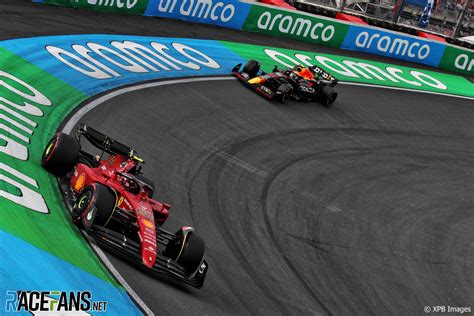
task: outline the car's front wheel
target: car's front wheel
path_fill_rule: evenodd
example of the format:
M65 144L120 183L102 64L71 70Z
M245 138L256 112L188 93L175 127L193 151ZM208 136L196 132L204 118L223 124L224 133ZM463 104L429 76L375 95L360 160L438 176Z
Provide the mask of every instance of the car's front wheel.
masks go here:
M251 60L247 62L243 69L243 72L248 74L249 75L249 79L256 77L260 68L260 64L259 62L254 60Z
M337 93L334 89L329 86L325 86L321 89L320 94L320 102L329 107L334 103L336 99L338 94Z
M72 211L73 220L87 231L91 228L92 224L104 226L108 223L115 209L116 203L116 197L113 191L102 184L94 183L84 188L83 190L77 198Z
M291 93L293 89L292 85L288 83L284 83L279 86L277 91L276 93L276 97L280 102L284 104L285 103L289 100Z
M168 244L165 251L165 255L173 259L180 264L189 275L193 274L199 267L204 257L205 245L202 238L194 232L194 230L187 227L182 227L176 234L176 239Z

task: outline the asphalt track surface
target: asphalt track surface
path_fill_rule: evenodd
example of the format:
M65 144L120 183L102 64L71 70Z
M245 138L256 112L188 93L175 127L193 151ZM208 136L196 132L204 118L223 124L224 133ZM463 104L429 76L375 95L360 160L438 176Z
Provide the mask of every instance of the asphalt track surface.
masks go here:
M143 171L157 183L155 197L174 205L166 228L173 230L182 225L193 225L205 239L210 268L204 289L196 290L170 280L153 278L117 258L110 257L115 266L150 308L158 314L347 314L423 314L424 305L474 306L474 194L474 125L474 108L471 100L367 87L339 86L339 99L330 110L320 105L293 102L283 105L266 101L233 80L172 85L132 92L110 100L86 115L81 122L87 123L137 149L147 162ZM54 13L57 8L51 8L43 19L51 20L51 33L66 17ZM96 15L82 12L75 16L78 22ZM278 46L278 41L266 36L267 44ZM28 20L29 16L20 14L19 21ZM76 33L89 33L81 27ZM237 34L232 40L241 41ZM181 33L172 36L190 36ZM312 46L298 43L308 49Z
M111 261L151 309L160 314L254 314L273 313L306 314L422 314L424 305L472 306L474 295L473 207L474 109L472 101L424 94L422 100L416 93L350 86L340 86L340 97L334 107L329 109L316 104L292 103L285 105L270 103L233 80L172 85L131 92L108 101L86 115L81 121L134 146L147 162L143 170L157 182L156 197L173 205L170 220L165 227L174 230L180 225L189 224L197 228L206 241L210 269L204 289L198 290L151 278L116 258Z

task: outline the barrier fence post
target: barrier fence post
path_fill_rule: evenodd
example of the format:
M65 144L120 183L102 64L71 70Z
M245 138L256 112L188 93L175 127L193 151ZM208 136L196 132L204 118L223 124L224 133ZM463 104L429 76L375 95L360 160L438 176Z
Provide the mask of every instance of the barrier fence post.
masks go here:
M467 12L467 7L468 3L466 3L463 8L463 9L460 14L452 36L453 38L457 38L461 29L463 20L465 16L466 10Z
M396 11L393 18L392 22L397 23L398 23L399 18L404 8L406 0L402 0L400 1L399 2L399 6Z
M346 0L341 0L339 4L338 11L342 13L344 9Z

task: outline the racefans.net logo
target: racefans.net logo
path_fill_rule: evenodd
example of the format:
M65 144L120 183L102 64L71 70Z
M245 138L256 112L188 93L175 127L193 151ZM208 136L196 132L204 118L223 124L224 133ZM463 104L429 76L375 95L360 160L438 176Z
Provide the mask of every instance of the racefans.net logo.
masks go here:
M6 291L5 312L29 312L33 314L41 312L51 312L63 314L67 314L69 312L76 314L88 315L88 312L106 312L108 301L92 301L92 295L90 291Z

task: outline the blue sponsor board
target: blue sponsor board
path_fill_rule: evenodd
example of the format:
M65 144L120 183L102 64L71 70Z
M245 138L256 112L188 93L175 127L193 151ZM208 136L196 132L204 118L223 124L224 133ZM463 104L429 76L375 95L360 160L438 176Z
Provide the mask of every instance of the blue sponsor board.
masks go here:
M145 12L145 16L153 16L176 19L200 23L211 24L240 30L242 27L249 13L251 6L250 4L234 0L150 0L147 10Z
M366 52L379 55L428 65L437 67L444 53L445 47L442 43L419 39L401 34L384 31L380 29L369 28L358 26L350 26L341 48L350 50Z
M39 38L20 39L0 42L0 46L25 59L86 94L91 96L104 91L127 84L155 79L177 77L229 74L233 66L242 61L240 57L229 50L217 41L184 39L143 37L114 35L79 35L74 37L68 36L58 36Z

